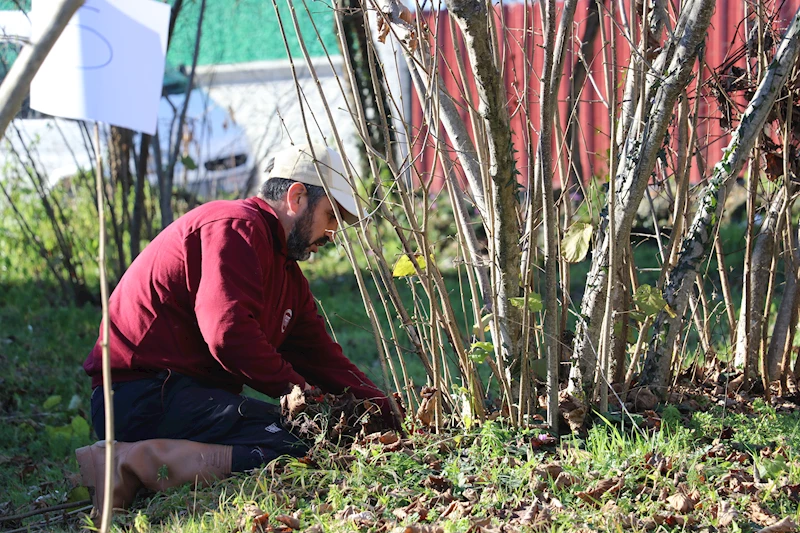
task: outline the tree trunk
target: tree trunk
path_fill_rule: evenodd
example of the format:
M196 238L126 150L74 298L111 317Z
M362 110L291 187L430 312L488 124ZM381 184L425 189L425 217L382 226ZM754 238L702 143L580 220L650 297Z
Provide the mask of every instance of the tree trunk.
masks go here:
M136 162L136 178L134 188L134 201L132 212L130 227L130 254L131 262L139 255L140 251L141 232L142 226L145 216L144 193L145 182L147 179L147 164L149 156L151 136L147 134L141 134L140 150Z
M771 202L768 211L754 245L751 264L752 280L747 301L749 308L749 322L747 326L746 336L750 338L747 348L747 354L740 354L752 367L751 379L755 379L758 369L760 342L764 325L765 313L768 309L769 301L765 310L765 302L776 240L782 231L787 200L786 189L781 187Z
M32 42L30 46L23 47L17 58L0 86L0 137L4 134L9 124L20 110L24 101L30 90L30 83L53 46L74 14L83 4L83 0L62 0L58 5L50 6L52 17L48 19L36 42Z
M488 141L488 164L493 202L493 213L489 223L490 254L493 258L495 301L493 308L496 319L496 327L500 329L494 337L496 354L508 361L518 356L521 331L519 313L510 303L510 298L518 297L520 292L520 251L519 242L520 228L517 216L516 181L517 172L513 154L513 145L504 84L494 60L492 34L487 31L489 19L494 13L489 13L486 3L478 0L458 0L450 4L451 13L462 32L475 78L478 98L478 109Z
M110 131L109 156L109 167L113 192L118 186L121 190L121 211L116 222L121 228L130 228L130 213L128 204L130 195L131 183L130 161L133 138L133 132L128 129L115 126L111 126ZM124 245L122 237L124 231L116 230L114 232L117 249L119 270L117 275L121 277L127 266ZM114 201L113 196L109 201Z
M791 325L797 321L798 299L798 289L800 285L798 281L798 266L800 266L800 249L798 245L797 233L786 227L787 240L789 245L784 253L787 259L785 263L785 273L786 281L780 307L775 319L775 324L768 348L766 369L770 381L783 380L789 368L779 368L785 359L785 351L791 353L792 344L790 335Z
M611 214L615 219L615 235L606 234L593 252L591 269L587 278L581 309L582 320L579 324L574 357L586 364L584 378L594 376L595 349L598 345L604 302L600 296L606 287L608 265L619 263L619 257L610 258L610 239L620 243L628 242L634 217L654 167L656 158L663 145L667 128L672 118L674 103L690 81L698 50L705 38L710 19L715 7L715 0L694 0L685 7L681 14L675 33L675 40L669 43L653 65L653 69L648 74L647 97L638 104L647 108L641 115L647 119L640 137L634 129L630 129L620 157L620 164L612 191L617 197L615 212ZM655 78L661 73L666 73L663 77ZM578 384L570 384L574 389Z
M666 311L660 312L654 326L654 335L649 346L641 381L646 385L654 386L659 393L666 392L663 388L668 383L671 349L681 327L682 318L687 308L689 291L704 259L708 254L724 203L728 187L741 170L753 147L757 135L763 127L769 113L796 60L800 46L800 9L795 15L781 43L778 51L747 108L721 160L714 168L713 174L698 203L698 209L682 246L677 265L671 270L664 297L675 316L671 317Z
M360 97L367 121L367 126L372 148L389 160L393 156L389 152L394 137L393 128L383 126L392 124L382 64L374 61L374 76L371 72L369 54L374 53L365 28L367 21L359 0L341 0L343 38L340 42L346 43L347 50L342 53L349 53L356 85L352 92Z

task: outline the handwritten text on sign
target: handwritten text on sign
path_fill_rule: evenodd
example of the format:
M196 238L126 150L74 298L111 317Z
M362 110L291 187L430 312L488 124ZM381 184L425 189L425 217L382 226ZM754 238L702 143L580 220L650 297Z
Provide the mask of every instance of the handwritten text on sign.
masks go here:
M149 0L87 0L74 16L45 60L31 85L31 107L43 113L75 119L94 120L151 134L155 133L159 103L161 95L170 11L169 5ZM34 43L53 10L55 2L51 0L34 0L31 13Z

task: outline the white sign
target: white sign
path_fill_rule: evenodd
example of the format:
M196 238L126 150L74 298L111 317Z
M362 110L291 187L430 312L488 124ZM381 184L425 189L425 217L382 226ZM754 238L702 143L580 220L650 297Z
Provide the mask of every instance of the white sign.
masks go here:
M98 121L150 134L155 133L164 73L170 6L151 0L87 0L70 21L46 58L32 82L30 91L32 108L46 114L76 119ZM31 15L34 43L53 12L54 0L33 0Z

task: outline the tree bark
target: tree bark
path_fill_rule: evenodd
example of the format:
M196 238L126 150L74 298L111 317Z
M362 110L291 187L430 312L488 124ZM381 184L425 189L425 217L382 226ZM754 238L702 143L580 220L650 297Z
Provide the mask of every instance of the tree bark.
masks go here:
M488 141L488 165L493 201L490 228L490 255L497 261L493 263L496 300L493 309L497 322L497 327L506 332L494 336L497 355L508 360L518 355L521 331L519 313L510 303L510 298L517 297L520 291L520 249L519 242L520 228L517 216L517 172L513 155L513 145L504 84L494 60L492 36L487 30L490 17L495 15L487 10L487 3L477 0L456 0L450 4L451 13L462 32L475 78L478 100L478 109Z
M109 169L113 188L119 187L121 191L121 209L119 219L114 222L120 228L114 230L115 242L117 249L119 270L117 274L120 278L127 267L124 244L122 237L125 228L130 226L129 200L131 185L130 161L133 138L133 132L128 129L115 126L111 126L110 131L109 156ZM114 201L113 197L109 200Z
M83 0L62 0L59 4L51 8L53 15L47 22L38 40L30 45L23 48L0 86L0 137L3 135L11 121L20 110L25 98L29 93L31 81L36 74L55 43L74 14L84 4Z
M352 91L359 96L366 116L367 128L372 148L388 159L392 157L389 153L394 136L392 128L384 128L383 124L391 124L390 108L388 101L383 69L380 62L375 62L373 76L369 58L371 44L367 35L365 13L359 0L342 0L341 9L342 13L341 20L344 38L339 43L346 43L347 50L342 51L350 56L356 86Z
M784 253L787 258L785 262L785 273L786 281L780 307L775 319L775 323L767 352L767 373L770 381L774 381L779 378L783 379L787 372L788 368L779 368L784 360L786 351L791 352L792 343L790 333L792 324L796 323L798 307L798 289L800 285L798 281L798 266L800 266L800 248L798 244L797 233L790 228L786 228L788 246Z
M601 242L593 252L591 269L587 279L581 310L582 319L579 324L574 357L585 364L584 378L594 375L595 352L600 334L604 301L600 297L607 284L608 265L619 263L619 257L610 258L610 241L628 242L634 217L654 167L658 151L663 147L666 132L672 117L675 102L690 80L698 51L704 40L715 6L715 0L694 0L686 6L681 14L675 33L675 40L670 42L655 62L652 70L648 72L647 98L640 100L639 105L647 107L641 116L648 118L640 137L634 129L630 130L620 156L620 164L611 194L617 194L616 208L610 216L615 216L615 229L614 236L605 231ZM573 389L579 385L571 384Z
M747 346L747 354L741 354L745 361L752 362L754 374L750 378L755 378L758 368L760 345L765 315L765 302L776 241L782 231L787 200L786 188L781 188L771 202L766 216L755 242L751 261L752 281L747 302L749 306L749 320L745 334L751 339Z
M147 164L152 136L142 133L140 142L139 153L136 160L136 173L134 187L134 199L131 218L130 229L130 254L131 262L139 255L140 251L141 231L145 213L144 196L144 192L145 182L147 178Z
M669 365L672 347L680 329L682 319L688 304L688 296L691 285L709 251L724 203L729 185L738 174L747 159L772 107L796 60L800 49L800 10L798 10L784 36L777 53L743 115L721 160L714 168L713 174L698 203L698 209L682 246L677 265L671 270L664 297L675 316L671 317L666 311L660 312L654 326L654 335L649 346L641 383L657 387L653 392L663 393L669 377Z
M739 316L739 324L745 324L744 330L740 325L737 341L748 336L751 342L745 343L736 342L736 360L746 361L751 367L751 378L755 378L758 372L759 350L761 346L760 340L764 325L765 303L770 275L772 259L775 249L776 240L782 231L787 200L785 188L781 188L770 203L769 209L753 246L753 253L750 264L752 275L747 301L749 313ZM738 353L744 349L747 353ZM747 316L748 320L744 320L743 316Z

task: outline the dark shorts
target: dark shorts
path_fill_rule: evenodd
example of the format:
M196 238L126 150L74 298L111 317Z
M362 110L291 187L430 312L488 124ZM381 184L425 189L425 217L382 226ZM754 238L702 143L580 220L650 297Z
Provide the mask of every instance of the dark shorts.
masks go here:
M231 393L200 382L190 377L165 370L151 378L113 384L115 440L127 442L158 438L181 439L234 446L234 471L248 470L282 455L303 456L308 448L282 427L279 407L259 400ZM105 439L104 399L101 387L97 387L92 394L92 422L99 439Z

